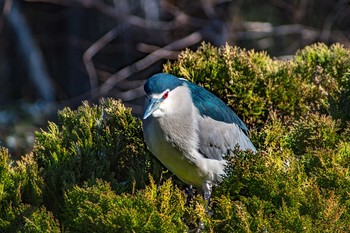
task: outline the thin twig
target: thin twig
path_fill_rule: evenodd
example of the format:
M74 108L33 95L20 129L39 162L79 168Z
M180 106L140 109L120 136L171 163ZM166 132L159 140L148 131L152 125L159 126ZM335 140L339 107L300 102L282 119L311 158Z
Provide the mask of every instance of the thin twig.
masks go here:
M142 85L135 88L124 92L116 93L112 96L117 99L122 99L124 101L130 101L140 97L144 96L144 92L143 85Z
M94 64L92 60L92 57L105 46L115 38L116 38L119 33L119 29L120 28L116 27L115 28L111 30L108 32L94 43L85 51L83 55L83 59L86 69L87 70L90 82L90 89L96 89L98 86L98 79L96 70Z
M153 52L142 59L131 65L125 67L116 73L111 76L104 84L102 84L99 90L93 90L92 92L96 98L96 94L101 93L102 95L107 94L110 90L114 88L116 84L125 79L133 74L145 69L146 68L160 60L170 55L172 53L168 51L180 50L200 42L202 38L201 33L197 31L181 39L175 41Z
M259 39L264 38L268 36L284 36L292 34L297 34L306 35L309 37L316 38L320 32L315 29L310 28L299 24L290 24L288 25L281 25L273 27L271 25L267 30L247 31L237 31L235 34L236 39Z
M197 43L202 40L202 36L200 30L185 37L175 41L163 47L158 49L135 63L125 67L109 77L109 78L101 87L93 89L89 92L83 94L74 98L61 102L61 105L76 104L85 99L89 98L89 94L91 93L90 99L96 99L102 96L106 96L108 92L116 86L120 82L124 80L133 74L142 70L146 68L160 60L168 56L174 50L176 51L181 50ZM142 87L142 85L133 89L138 91L134 92L127 92L126 94L120 93L119 97L126 97L130 100L132 99L130 93L137 93Z
M181 51L174 51L162 50L159 46L151 45L143 43L139 43L137 46L137 49L141 52L148 53L152 53L157 50L161 50L161 51L164 55L168 55L166 54L170 55L163 58L165 59L170 59L172 60L177 58L180 52Z

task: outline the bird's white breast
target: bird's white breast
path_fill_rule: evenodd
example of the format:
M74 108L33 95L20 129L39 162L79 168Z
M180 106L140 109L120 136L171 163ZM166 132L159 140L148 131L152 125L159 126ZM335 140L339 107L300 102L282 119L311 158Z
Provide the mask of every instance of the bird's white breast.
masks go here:
M144 127L144 132L147 144L150 150L160 161L164 165L180 179L184 182L188 184L192 184L200 188L205 179L204 175L193 160L188 158L182 151L177 148L172 144L166 140L166 136L163 137L163 133L158 123L153 119L146 120Z

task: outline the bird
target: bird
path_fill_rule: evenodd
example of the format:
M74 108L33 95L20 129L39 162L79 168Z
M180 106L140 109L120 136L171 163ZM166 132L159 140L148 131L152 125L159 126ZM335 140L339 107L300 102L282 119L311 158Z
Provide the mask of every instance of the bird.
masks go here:
M249 131L247 127L234 111L229 107L219 98L208 90L185 79L177 77L171 74L163 73L159 73L150 77L144 84L144 90L146 95L144 111L142 119L142 124L145 143L152 154L170 171L186 184L197 188L203 192L204 199L209 202L213 185L219 184L222 181L227 163L225 156L234 156L232 152L237 145L242 150L249 150L256 154L256 149L249 138Z

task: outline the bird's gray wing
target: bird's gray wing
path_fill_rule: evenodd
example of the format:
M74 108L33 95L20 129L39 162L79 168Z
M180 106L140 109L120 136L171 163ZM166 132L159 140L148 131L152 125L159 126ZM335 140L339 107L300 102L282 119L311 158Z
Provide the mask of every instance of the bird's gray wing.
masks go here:
M227 106L222 100L207 90L193 83L185 82L184 84L190 89L193 103L197 109L199 114L203 117L208 117L214 120L227 123L233 123L239 126L244 133L249 134L249 130L243 122L232 109Z
M242 150L253 150L251 151L256 152L255 148L248 137L243 131L239 125L235 123L229 123L218 121L206 116L204 117L198 115L198 121L199 143L198 148L201 154L210 159L222 160L224 156L228 154L232 155L232 151L237 144Z

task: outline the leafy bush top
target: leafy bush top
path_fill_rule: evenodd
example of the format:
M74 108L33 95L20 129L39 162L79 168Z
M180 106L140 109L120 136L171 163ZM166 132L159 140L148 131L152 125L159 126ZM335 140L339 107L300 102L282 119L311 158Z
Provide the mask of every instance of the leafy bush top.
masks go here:
M324 114L329 114L336 118L346 120L350 119L348 102L350 86L350 51L337 44L328 47L323 44L316 44L299 51L291 60L285 61L272 59L264 52L247 51L236 47L227 46L216 48L208 44L203 44L197 51L186 50L180 54L179 59L173 63L168 62L164 67L165 71L188 79L201 85L210 90L226 102L248 123L255 126L260 126L265 122L271 112L277 112L279 116L289 116L298 117L311 112L316 112Z
M99 105L89 105L86 101L76 111L66 108L59 112L58 123L50 122L48 128L37 133L33 152L14 163L5 148L0 148L0 232L185 232L196 229L200 222L205 224L205 232L347 232L350 227L350 126L349 122L350 64L349 50L339 45L328 46L321 44L313 45L299 51L291 60L281 61L270 58L266 53L249 51L229 46L217 48L204 44L195 52L186 49L176 62L165 64L164 70L189 79L209 89L225 101L252 127L251 137L259 152L255 154L236 150L234 157L228 159L227 175L222 183L214 190L210 216L205 213L205 203L199 194L189 201L181 183L161 166L147 150L142 138L141 121L131 115L131 111L120 102L112 99L102 100Z

